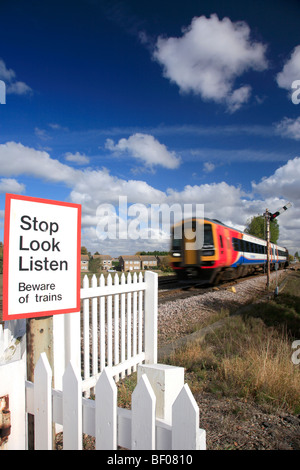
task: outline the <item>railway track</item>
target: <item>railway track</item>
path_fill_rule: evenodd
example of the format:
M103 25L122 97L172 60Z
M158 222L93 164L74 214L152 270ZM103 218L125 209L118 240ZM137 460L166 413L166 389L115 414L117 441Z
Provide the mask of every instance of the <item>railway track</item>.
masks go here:
M265 275L265 273L258 273L258 274L246 276L235 280L221 282L218 286L209 286L203 281L196 280L192 280L178 281L175 276L172 281L166 282L163 279L161 284L159 280L159 284L158 303L161 304L171 301L175 301L180 299L184 299L195 296L202 295L208 292L219 290L225 290L233 286L243 282L247 280L252 279L258 278Z

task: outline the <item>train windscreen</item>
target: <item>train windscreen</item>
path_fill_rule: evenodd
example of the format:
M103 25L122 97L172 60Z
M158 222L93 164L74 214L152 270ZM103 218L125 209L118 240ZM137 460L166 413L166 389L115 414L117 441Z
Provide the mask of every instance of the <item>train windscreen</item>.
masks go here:
M214 244L213 240L212 227L210 224L204 224L204 246L213 246Z

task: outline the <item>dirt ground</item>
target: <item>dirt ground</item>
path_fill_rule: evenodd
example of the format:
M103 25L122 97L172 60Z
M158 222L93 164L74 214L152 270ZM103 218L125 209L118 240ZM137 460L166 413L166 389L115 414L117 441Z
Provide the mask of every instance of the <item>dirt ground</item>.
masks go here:
M207 442L207 450L300 450L300 415L296 416L290 415L281 411L268 413L268 410L253 403L237 398L231 399L220 397L206 393L202 393L195 397L200 410L200 427L206 430Z
M293 416L281 411L270 413L265 409L253 403L237 399L229 399L206 393L202 393L198 395L194 395L200 410L200 427L206 430L207 450L300 450L300 416ZM95 450L95 438L85 435L83 438L83 450ZM63 437L61 432L56 439L56 449L61 450L63 446Z

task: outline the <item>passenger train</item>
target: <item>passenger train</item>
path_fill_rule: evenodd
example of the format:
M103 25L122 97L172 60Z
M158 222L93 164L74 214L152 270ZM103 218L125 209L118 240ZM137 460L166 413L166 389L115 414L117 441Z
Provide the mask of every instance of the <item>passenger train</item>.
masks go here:
M172 227L171 265L179 280L191 277L196 277L205 281L210 284L217 284L223 280L233 280L264 269L267 263L267 242L264 240L227 226L218 220L205 218L199 219L193 219L182 221ZM276 265L279 270L288 266L289 260L288 250L270 242L270 268L274 270ZM196 233L201 233L201 229L203 234L201 244L197 247Z

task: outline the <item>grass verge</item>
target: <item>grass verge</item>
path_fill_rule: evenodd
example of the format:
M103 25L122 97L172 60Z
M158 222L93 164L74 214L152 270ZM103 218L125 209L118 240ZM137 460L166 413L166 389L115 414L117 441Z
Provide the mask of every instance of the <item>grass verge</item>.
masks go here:
M291 357L293 352L291 346L294 339L300 339L300 271L291 274L283 292L272 301L253 304L252 308L248 309L246 314L229 318L225 323L224 327L207 335L203 343L190 344L177 351L169 358L168 363L185 367L187 380L193 393L204 391L210 392L218 395L251 399L260 404L266 404L273 409L283 409L295 414L300 414L300 366L293 364Z

